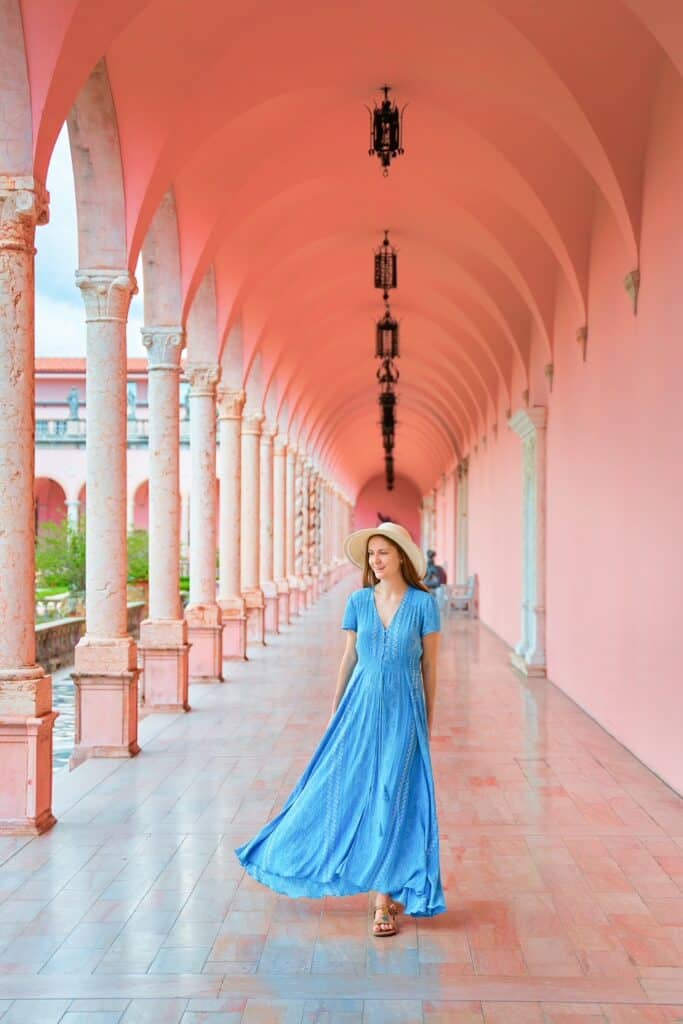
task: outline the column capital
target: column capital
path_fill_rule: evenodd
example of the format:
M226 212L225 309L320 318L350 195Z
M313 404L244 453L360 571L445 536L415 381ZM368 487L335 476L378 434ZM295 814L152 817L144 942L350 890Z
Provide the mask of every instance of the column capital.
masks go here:
M167 370L179 371L181 353L185 343L185 333L182 327L145 327L141 327L142 342L148 353L148 371Z
M244 390L225 387L218 387L217 399L218 415L220 420L241 420L243 410L246 399L246 394Z
M16 250L35 254L34 241L36 225L47 223L49 218L49 194L41 183L29 176L18 176L0 175L0 250Z
M545 429L547 421L547 408L544 406L534 406L527 409L520 409L511 416L508 422L509 427L521 438L524 439L532 434L536 431Z
M218 364L200 363L188 363L185 368L185 375L190 384L190 395L196 397L201 396L215 398L218 382L220 378L220 368Z
M117 270L95 269L78 269L75 274L76 286L81 290L86 312L86 322L113 322L126 323L131 299L138 289L134 275L126 269Z
M265 418L261 410L247 409L243 412L242 421L242 435L260 436L263 422Z
M284 456L288 454L288 439L286 435L276 435L274 438L274 456Z
M269 444L273 442L277 434L278 428L276 423L264 421L261 431L261 435L262 443Z

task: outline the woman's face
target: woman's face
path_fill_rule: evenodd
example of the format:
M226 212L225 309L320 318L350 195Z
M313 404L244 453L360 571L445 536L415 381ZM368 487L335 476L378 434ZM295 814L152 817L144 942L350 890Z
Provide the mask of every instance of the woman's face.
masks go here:
M370 538L368 545L368 559L369 565L378 580L385 580L401 573L401 555L397 547L380 534Z

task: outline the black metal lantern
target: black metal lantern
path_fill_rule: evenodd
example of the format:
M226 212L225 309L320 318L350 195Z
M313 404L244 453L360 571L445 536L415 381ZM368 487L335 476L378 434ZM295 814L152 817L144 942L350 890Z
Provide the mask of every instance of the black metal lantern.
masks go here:
M394 359L399 357L399 324L391 315L390 307L387 302L384 317L376 323L376 347L375 354L376 358L385 359Z
M380 247L375 251L374 262L374 288L382 289L385 302L387 301L389 290L397 288L397 252L391 244L388 237L388 231L385 229L385 237Z
M387 489L393 491L395 478L394 473L394 460L392 455L385 455L385 473Z
M382 165L384 177L388 175L391 159L403 154L404 150L402 144L403 130L403 115L405 106L399 111L398 106L392 103L389 98L390 85L380 87L385 96L382 102L378 107L376 101L372 110L368 107L371 123L371 143L369 151L370 156L377 155Z

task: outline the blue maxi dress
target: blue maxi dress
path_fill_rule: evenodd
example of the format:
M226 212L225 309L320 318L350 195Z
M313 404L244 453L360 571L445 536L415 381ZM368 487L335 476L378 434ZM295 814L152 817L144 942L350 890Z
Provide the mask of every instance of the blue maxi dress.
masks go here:
M294 897L342 896L373 891L384 892L403 904L408 915L433 916L446 910L440 875L438 825L421 668L422 636L440 629L439 609L432 594L409 587L387 629L380 620L372 587L354 591L347 603L342 629L355 631L358 660L341 701L309 763L279 814L249 841L234 851L249 874L275 891Z

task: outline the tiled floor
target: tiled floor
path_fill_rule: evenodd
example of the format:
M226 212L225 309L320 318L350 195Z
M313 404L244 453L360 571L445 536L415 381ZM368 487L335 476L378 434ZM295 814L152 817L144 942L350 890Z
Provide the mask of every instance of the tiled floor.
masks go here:
M342 638L338 629L348 584L342 584L248 663L229 666L229 684L194 688L190 715L149 717L142 723L143 754L129 762L91 762L56 779L57 828L38 840L0 838L0 1024L200 1024L384 1024L485 1024L659 1024L683 1021L683 802L550 684L520 680L509 670L504 645L484 628L460 618L446 623L433 750L442 837L442 868L449 911L436 919L405 920L397 938L377 940L370 935L367 897L296 902L274 895L243 875L231 850L270 817L300 774L327 720Z

